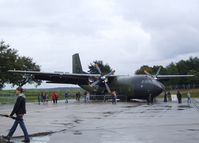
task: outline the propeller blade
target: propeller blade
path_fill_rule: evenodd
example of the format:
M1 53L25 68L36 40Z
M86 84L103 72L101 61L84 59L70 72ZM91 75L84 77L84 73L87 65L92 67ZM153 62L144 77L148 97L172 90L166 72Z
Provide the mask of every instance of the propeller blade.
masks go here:
M155 79L157 79L156 74L155 76L149 73L145 70L144 69L144 73L149 76L150 76ZM158 73L158 72L157 71L157 73Z
M157 72L155 76L157 77L158 76L161 69L161 67L159 67Z
M107 76L114 75L112 74L116 71L114 70L107 74L103 76L102 77L102 73L97 63L96 65L95 65L98 71L101 75L101 78L100 76L99 80L96 81L90 85L92 87L96 85L101 81L105 84L106 90L109 92L107 93L111 93L111 91L109 85L107 84L108 78L107 80Z
M97 63L96 65L95 65L99 73L102 75L102 73Z
M144 69L144 73L147 75L151 76L151 74L149 73L145 70Z
M106 82L105 83L106 88L109 94L110 92L111 94L111 92L110 88Z
M100 81L101 80L97 80L91 84L89 85L92 87L96 86Z
M109 76L114 74L115 70L112 71L106 75L104 76Z
M161 67L159 67L157 72L156 73L155 77L153 78L157 80L158 78L159 72L160 74Z

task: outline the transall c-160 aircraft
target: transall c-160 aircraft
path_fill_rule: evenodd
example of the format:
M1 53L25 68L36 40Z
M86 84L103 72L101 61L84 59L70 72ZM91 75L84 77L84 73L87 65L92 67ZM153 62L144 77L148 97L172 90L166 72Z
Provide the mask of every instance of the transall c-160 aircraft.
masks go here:
M49 83L54 83L71 84L75 84L80 86L80 87L93 94L104 95L113 91L116 91L117 95L121 95L125 98L130 101L130 99L143 99L148 101L146 102L153 102L153 99L166 89L164 86L160 81L164 79L178 77L191 77L195 75L159 75L160 69L157 71L156 75L152 75L146 72L146 74L142 75L136 75L132 76L126 75L114 75L115 71L111 71L111 72L105 75L103 75L98 65L96 65L97 71L98 69L99 74L91 74L87 73L82 70L81 62L79 56L79 54L75 54L72 56L73 60L72 63L73 73L53 73L33 71L10 70L9 71L9 72L22 74L31 74L35 79L48 81L46 82Z

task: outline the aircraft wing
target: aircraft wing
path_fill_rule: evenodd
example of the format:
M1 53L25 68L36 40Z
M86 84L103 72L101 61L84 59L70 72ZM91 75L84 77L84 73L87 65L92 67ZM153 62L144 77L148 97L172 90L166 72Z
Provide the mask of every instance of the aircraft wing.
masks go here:
M158 75L154 78L157 78L159 80L164 80L172 78L183 78L184 76L184 78L188 77L192 77L195 75Z
M14 70L10 70L7 72L23 74L28 74L33 75L35 79L44 80L48 82L46 83L57 83L70 84L87 85L89 84L89 80L92 79L98 79L100 76L100 74L86 74L63 73L56 73L33 71L28 71ZM107 78L113 78L116 77L112 75Z

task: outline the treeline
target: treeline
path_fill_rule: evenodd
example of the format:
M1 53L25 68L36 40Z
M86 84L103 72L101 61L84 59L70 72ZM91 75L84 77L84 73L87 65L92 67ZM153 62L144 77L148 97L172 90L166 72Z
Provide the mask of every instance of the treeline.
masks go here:
M199 58L197 57L191 57L187 60L180 60L179 62L175 63L170 63L168 66L164 67L160 65L157 65L152 67L145 65L144 65L134 73L137 74L144 74L144 71L146 71L152 74L156 74L158 70L159 67L161 67L161 70L159 74L166 75L194 75L194 77L184 78L173 78L163 82L166 86L170 86L173 88L192 88L199 87Z

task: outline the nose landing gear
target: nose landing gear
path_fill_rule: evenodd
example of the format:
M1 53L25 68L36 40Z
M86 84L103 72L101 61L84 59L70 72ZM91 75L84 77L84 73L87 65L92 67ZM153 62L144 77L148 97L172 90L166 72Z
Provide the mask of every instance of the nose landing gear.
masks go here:
M150 105L148 104L153 104L154 100L153 96L150 94L149 95L147 99L147 104Z

